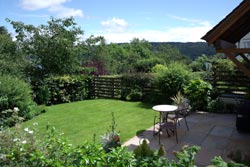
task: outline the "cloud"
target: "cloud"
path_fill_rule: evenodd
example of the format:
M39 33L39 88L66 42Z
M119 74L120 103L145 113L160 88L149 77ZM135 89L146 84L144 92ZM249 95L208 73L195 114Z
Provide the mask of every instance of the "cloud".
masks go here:
M198 25L196 24L201 25L208 26L211 24L207 21L206 21L195 19L183 17L173 15L169 15L170 18L181 21L190 23L192 25Z
M69 1L71 0L20 0L20 4L21 8L25 9L26 10L35 10L46 9L50 12L54 14L55 16L63 18L68 17L72 17L70 16L77 17L82 17L84 16L83 11L79 9L69 8L62 5L64 3Z
M58 6L50 7L48 10L52 13L53 13L58 17L65 18L73 16L74 17L83 17L84 15L82 11L83 10L78 9L68 8L60 5Z
M37 10L47 8L54 6L61 5L61 4L66 2L70 0L20 0L20 4L23 9L32 10Z
M134 38L144 39L150 42L195 42L202 41L200 38L206 34L212 27L208 22L204 22L204 24L199 24L195 26L183 26L173 27L167 28L163 30L150 30L150 29L142 31L125 32L121 33L110 32L106 32L95 34L96 35L104 36L104 37L108 43L118 43L129 42Z
M128 24L124 19L116 18L115 17L109 20L103 21L102 20L101 24L105 29L107 32L112 33L120 33L125 31L128 26Z

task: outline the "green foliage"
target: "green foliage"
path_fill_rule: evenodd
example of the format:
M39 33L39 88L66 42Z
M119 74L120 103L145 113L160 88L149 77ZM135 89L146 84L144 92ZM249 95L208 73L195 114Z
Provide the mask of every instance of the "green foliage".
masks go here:
M33 81L32 84L33 86L32 87L34 96L34 100L37 104L41 105L42 104L48 104L51 97L49 89L49 85L48 85L42 81L40 80L38 81Z
M72 76L74 75L68 76L70 75L66 75L64 76L60 76L50 77L45 80L45 83L40 83L38 82L33 84L33 89L35 94L35 98L34 98L38 104L54 104L65 103L75 101L77 101L90 98L91 88L91 78L83 76L77 75Z
M162 62L165 62L161 59L157 58L149 58L151 59L146 59L138 60L135 65L135 71L138 72L143 72L147 73L152 71L151 70L154 66L158 64L162 64Z
M194 162L196 153L200 148L196 146L189 147L185 145L182 150L174 153L179 161L170 161L164 157L159 156L157 152L152 153L152 151L146 154L135 154L127 150L127 147L122 147L112 148L110 152L106 152L100 144L85 142L81 145L77 146L68 143L63 136L63 134L59 134L53 126L48 125L46 133L44 135L46 139L41 139L37 130L38 124L34 123L32 127L27 127L23 129L18 126L11 129L5 129L1 131L0 136L1 140L0 145L0 166L26 166L33 167L42 166L46 167L57 166L61 166L78 167L82 166L93 167L114 166L121 167L160 167L164 166L181 167L194 167L196 166ZM220 157L216 157L210 162L219 167L243 167L244 165L233 162L226 163ZM141 148L146 146L145 142L140 146L137 147ZM150 148L146 149L150 150Z
M26 62L23 57L21 53L19 52L18 47L15 41L12 41L12 39L8 33L6 32L7 33L0 34L0 75L5 74L12 75L20 78L24 78L24 71L27 63Z
M211 84L200 79L196 79L198 80L191 80L188 85L185 86L185 93L190 101L191 105L193 110L205 110L206 112L208 104L210 100L210 95L212 88Z
M140 158L152 157L153 156L153 152L148 145L146 140L143 140L142 144L138 146L134 149L134 152L135 156L137 159Z
M31 94L31 90L28 84L27 84L23 81L20 79L16 78L12 76L6 75L1 75L0 78L0 115L2 111L10 109L14 109L14 107L18 107L20 111L18 113L19 116L27 117L27 115L31 110L30 106L34 105L34 103L32 100Z
M200 148L201 147L197 146L188 147L188 145L184 145L181 151L177 152L174 153L177 159L178 159L178 163L177 161L176 166L181 167L193 167L197 166L195 164L195 156L200 149Z
M116 148L121 146L120 139L120 135L115 129L117 125L116 124L114 114L112 111L112 120L111 124L110 129L108 129L107 133L101 136L101 143L103 147L106 152L110 152L113 148Z
M135 88L131 89L129 94L126 96L126 100L131 101L141 101L142 99L143 94L142 93L142 88L141 88L137 86Z
M178 48L173 45L171 45L168 43L152 43L152 49L153 55L157 57L158 58L162 59L166 64L169 64L176 61L181 62L185 62L187 58L183 56L185 55L183 54L182 54Z
M231 153L227 156L234 161L234 162L244 164L246 166L250 166L250 153L249 151L244 153L241 151L236 149L236 150L229 152ZM232 161L231 163L233 163Z
M214 99L209 100L207 108L208 113L209 112L222 112L224 108L224 105L222 101L221 102L219 98L216 98Z
M6 110L2 111L1 112L0 117L1 115L0 120L0 132L3 126L4 127L9 127L13 126L17 123L19 123L23 121L25 119L17 114L19 114L18 112L19 110L16 106L13 110L11 109Z
M135 73L131 74L126 74L122 76L122 84L121 99L124 100L129 100L134 101L143 100L143 101L147 99L146 95L144 91L144 88L151 86L151 83L152 85L154 79L153 75L145 73Z
M165 72L165 71L169 69L165 66L161 64L158 64L156 65L152 68L152 72L154 73L158 73L158 75Z
M174 64L170 64L167 69L162 72L158 73L156 73L157 79L156 77L156 82L158 89L162 92L163 96L164 97L160 98L164 100L160 102L170 102L170 97L172 97L177 94L178 91L183 92L184 90L184 86L188 84L189 80L193 78L192 74L184 64L172 63Z
M220 156L216 157L218 156L214 157L211 161L212 165L216 166L217 167L245 167L245 165L243 164L237 163L232 161L227 163L228 162L225 162Z
M8 19L6 20L12 25L15 30L17 34L16 38L19 45L18 45L24 55L28 57L29 62L29 66L27 69L27 75L32 78L43 78L49 75L58 75L71 74L77 72L81 69L81 47L79 47L81 42L79 36L83 34L83 32L76 24L73 18L57 19L51 18L47 25L34 26L32 25L26 25L21 22L12 21Z

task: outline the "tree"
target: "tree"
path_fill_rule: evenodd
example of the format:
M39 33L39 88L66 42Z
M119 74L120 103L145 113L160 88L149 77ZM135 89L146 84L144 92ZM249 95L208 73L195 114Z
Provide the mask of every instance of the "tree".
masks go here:
M108 47L104 38L105 37L99 36L96 37L92 35L84 42L84 46L83 61L83 65L85 68L91 68L94 70L90 73L93 75L103 75L112 73L111 62L111 57L109 54Z
M2 26L0 28L0 72L1 76L3 74L13 75L19 77L24 77L24 71L26 64L25 60L19 50L15 41L12 41L12 39L9 34L6 28Z
M15 30L17 34L16 38L19 46L23 53L29 61L30 65L26 72L32 77L39 78L41 79L50 75L56 75L71 74L75 73L79 71L81 67L81 49L80 45L81 41L79 37L83 35L83 31L77 26L73 18L57 19L51 18L47 25L41 25L36 27L32 25L26 25L21 22L12 21L8 19L6 20L12 25Z
M177 48L165 43L157 45L154 47L153 47L152 51L154 56L155 56L165 61L166 64L171 64L169 63L174 62L176 61L180 62L180 61L184 62L188 59L183 55L182 55L178 48Z
M108 45L109 53L109 54L111 57L111 65L113 74L120 74L128 72L130 68L130 64L128 62L128 58L129 54L127 49L123 46L125 45L117 44L111 43L113 44Z
M0 35L5 35L3 34L8 35L9 34L7 30L4 26L0 26Z

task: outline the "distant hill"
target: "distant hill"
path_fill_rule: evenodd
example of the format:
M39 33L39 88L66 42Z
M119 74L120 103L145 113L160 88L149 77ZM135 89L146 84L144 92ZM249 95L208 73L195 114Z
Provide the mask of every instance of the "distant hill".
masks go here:
M214 50L213 46L208 46L208 44L204 42L170 42L151 42L152 47L156 47L157 45L164 44L168 44L179 49L182 54L188 57L193 60L202 55L203 54L207 55L208 56L215 55L216 53L215 48Z

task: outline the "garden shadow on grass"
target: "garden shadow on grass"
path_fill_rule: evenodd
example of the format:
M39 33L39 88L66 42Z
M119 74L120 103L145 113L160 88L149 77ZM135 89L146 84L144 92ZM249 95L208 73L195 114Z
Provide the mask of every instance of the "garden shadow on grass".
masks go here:
M153 104L145 103L142 102L138 104L138 107L146 109L152 109L152 108L154 105Z

